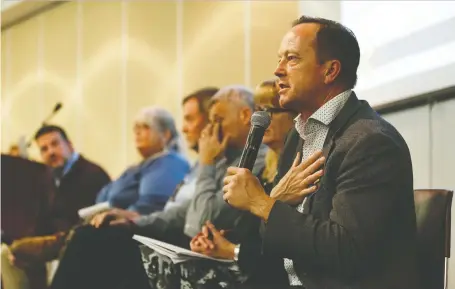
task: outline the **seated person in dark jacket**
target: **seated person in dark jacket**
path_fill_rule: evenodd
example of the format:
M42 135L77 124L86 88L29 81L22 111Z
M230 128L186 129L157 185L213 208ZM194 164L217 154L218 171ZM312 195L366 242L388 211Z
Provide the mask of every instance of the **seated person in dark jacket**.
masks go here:
M75 149L69 137L63 128L53 125L44 125L36 132L34 138L39 149L43 163L51 168L52 176L52 188L48 193L49 200L42 201L48 205L43 208L43 219L45 223L39 231L40 236L32 236L20 239L14 241L9 248L2 247L2 271L4 286L8 288L17 288L26 283L28 278L22 269L31 263L42 264L56 258L59 247L58 240L62 239L63 233L79 222L78 209L93 205L97 194L101 188L110 182L108 174L97 164L87 159ZM8 278L11 276L21 276L14 278Z
M300 114L286 142L278 169L277 184L270 195L291 195L299 193L302 185L302 173L305 166L297 166L301 153L306 163L311 153L322 149L325 158L324 171L316 190L295 206L270 197L264 192L256 178L247 169L229 168L229 176L225 179L224 198L234 207L250 212L262 219L261 238L254 246L237 246L239 264L245 264L249 258L257 256L277 260L275 270L263 272L262 279L274 288L292 287L309 289L326 288L378 289L419 288L419 281L416 264L416 217L414 205L412 165L409 150L403 138L395 128L383 119L364 101L360 101L352 90L355 84L360 55L358 43L352 32L340 24L330 20L303 16L297 20L283 39L279 52L280 57L275 74L279 77L280 95L280 104L284 107L296 109ZM264 262L259 259L249 264Z

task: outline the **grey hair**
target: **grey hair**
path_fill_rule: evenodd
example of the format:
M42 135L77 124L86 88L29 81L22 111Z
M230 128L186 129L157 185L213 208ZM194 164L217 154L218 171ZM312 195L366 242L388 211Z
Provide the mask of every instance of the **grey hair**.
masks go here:
M245 86L241 85L231 85L222 88L212 97L211 104L212 105L218 101L221 100L237 101L249 107L253 112L255 109L254 96L253 91L249 88Z
M168 111L163 108L156 106L150 106L152 107L147 107L140 110L135 119L135 123L145 124L150 127L157 129L160 133L164 134L167 130L170 132L171 136L169 140L166 145L167 149L183 154L185 153L185 147L183 143L182 139L176 128L175 122L173 116Z

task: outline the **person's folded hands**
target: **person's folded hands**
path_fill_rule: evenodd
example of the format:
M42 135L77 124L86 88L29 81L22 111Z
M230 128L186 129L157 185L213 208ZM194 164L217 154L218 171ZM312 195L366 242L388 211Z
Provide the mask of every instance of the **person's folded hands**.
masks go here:
M229 241L224 237L226 231L222 230L218 231L213 224L209 221L207 221L206 225L202 227L202 231L191 240L190 245L192 251L200 253L211 257L224 259L228 259L232 260L234 257L234 251L235 245Z

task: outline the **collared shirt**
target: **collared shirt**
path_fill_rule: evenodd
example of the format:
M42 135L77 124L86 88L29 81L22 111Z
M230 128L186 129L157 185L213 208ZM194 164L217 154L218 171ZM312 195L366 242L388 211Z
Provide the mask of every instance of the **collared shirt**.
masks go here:
M79 153L75 152L73 152L69 159L66 162L63 167L64 168L55 169L54 172L54 180L56 187L59 187L61 180L70 170L79 158L80 157Z
M318 150L322 150L326 138L329 131L329 125L334 120L345 104L351 94L352 90L346 90L333 98L326 103L310 116L306 122L302 119L300 114L295 120L295 127L300 136L304 141L302 155L302 159L305 159ZM302 284L295 271L292 260L284 258L284 265L289 277L290 286L301 286ZM302 214L306 198L296 209Z

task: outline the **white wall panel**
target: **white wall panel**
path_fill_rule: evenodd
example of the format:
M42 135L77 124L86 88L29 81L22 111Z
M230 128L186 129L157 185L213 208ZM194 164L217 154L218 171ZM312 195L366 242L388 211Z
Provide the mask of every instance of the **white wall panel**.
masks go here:
M432 144L432 186L435 188L446 188L454 190L455 188L455 105L455 99L449 100L434 104L431 114Z
M428 106L424 106L388 114L383 116L388 121L395 126L405 139L409 147L411 154L413 164L414 188L429 188L431 184L430 164L430 145L429 110Z

